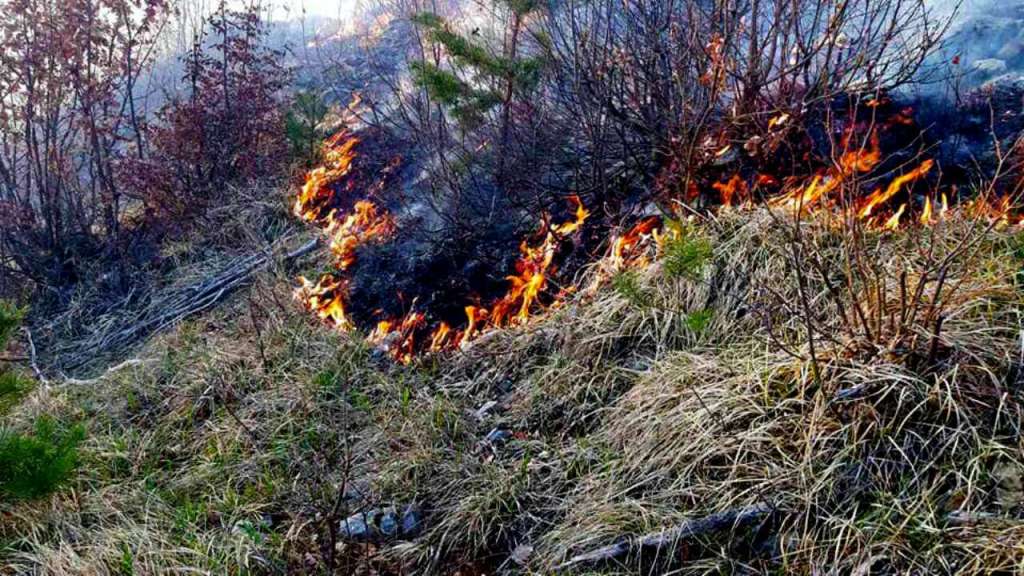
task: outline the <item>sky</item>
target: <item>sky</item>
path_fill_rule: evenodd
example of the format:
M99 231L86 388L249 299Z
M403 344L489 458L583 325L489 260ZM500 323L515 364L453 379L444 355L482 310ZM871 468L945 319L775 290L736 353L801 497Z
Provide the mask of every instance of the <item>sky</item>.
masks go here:
M281 5L279 12L280 16L293 18L299 18L304 7L306 15L330 17L344 19L351 16L358 0L277 0Z

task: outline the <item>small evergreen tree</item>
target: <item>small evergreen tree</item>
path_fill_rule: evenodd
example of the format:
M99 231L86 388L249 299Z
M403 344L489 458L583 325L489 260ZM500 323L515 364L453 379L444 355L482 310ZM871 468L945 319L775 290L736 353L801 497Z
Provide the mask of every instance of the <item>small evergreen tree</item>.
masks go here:
M0 415L5 412L31 387L31 383L13 370L9 370L0 365ZM0 300L0 352L5 350L10 339L22 319L23 312L9 303Z
M285 131L290 145L293 161L306 167L311 166L317 162L319 154L319 147L326 134L322 127L322 123L328 111L327 105L319 95L313 92L298 92L294 97L285 118Z
M7 498L15 500L39 498L52 492L68 481L78 464L78 446L84 437L84 429L79 425L63 429L51 418L44 416L36 420L34 433L30 435L16 433L6 430L0 430L0 499Z
M544 50L528 56L524 41L529 16L539 8L537 0L500 0L496 5L505 9L505 30L501 40L486 41L476 29L469 34L461 34L441 16L428 12L415 15L411 20L425 32L426 40L441 50L435 50L433 61L422 60L411 63L410 68L414 82L454 118L464 134L477 130L481 143L489 141L498 143L493 148L495 154L494 175L499 188L508 190L511 170L514 132L513 110L518 103L525 103L539 82Z
M51 418L43 416L37 419L32 434L22 434L5 427L0 427L0 500L8 499L15 500L37 498L50 493L66 482L71 476L78 463L77 447L84 436L84 429L79 425L64 428ZM12 369L0 369L0 414L4 413L32 386L31 382ZM23 317L23 311L8 303L0 301L0 351L4 350Z
M504 0L511 16L509 38L498 55L479 41L458 33L441 17L433 13L420 13L412 21L426 31L428 40L443 47L449 58L449 66L444 67L424 60L412 63L411 67L416 83L427 91L430 96L446 107L465 128L477 127L483 120L484 115L496 106L501 105L501 129L507 136L510 120L510 107L516 98L525 94L537 84L542 60L538 57L520 57L520 38L523 32L526 17L538 7L536 1L516 0Z

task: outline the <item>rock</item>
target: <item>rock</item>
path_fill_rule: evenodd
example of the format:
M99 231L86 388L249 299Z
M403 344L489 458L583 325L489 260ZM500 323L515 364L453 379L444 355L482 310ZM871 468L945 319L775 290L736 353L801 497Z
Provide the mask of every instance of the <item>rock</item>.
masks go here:
M995 466L991 472L993 478L997 481L995 494L998 504L1005 510L1013 509L1024 503L1024 472L1017 466L1009 462L1005 462Z
M1019 58L1024 50L1024 46L1019 39L1015 39L1002 46L996 54L996 57L1004 61L1011 61Z
M494 428L485 436L485 441L493 445L502 443L508 440L512 435L509 430L498 428Z
M497 401L491 400L486 402L478 409L474 412L474 416L476 419L481 421L485 419L489 412L498 404Z
M378 542L399 538L406 538L411 537L418 533L421 527L421 520L419 512L413 505L404 507L400 515L395 507L388 507L380 509L375 509L353 515L340 523L340 532L343 537L352 540Z
M997 58L987 58L974 61L973 70L987 76L993 76L1005 73L1007 70L1007 65L1005 61Z

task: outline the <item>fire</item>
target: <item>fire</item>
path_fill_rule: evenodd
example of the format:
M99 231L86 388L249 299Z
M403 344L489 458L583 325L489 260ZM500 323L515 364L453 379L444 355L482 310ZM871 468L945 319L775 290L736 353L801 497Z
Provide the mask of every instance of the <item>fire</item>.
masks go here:
M323 164L309 171L293 205L293 212L303 220L318 225L327 239L334 259L334 272L322 275L316 283L300 277L296 297L321 319L340 329L353 330L355 326L346 308L348 281L345 275L357 264L356 255L360 246L392 238L398 226L392 216L368 198L357 200L347 212L336 209L339 191L350 192L354 186L352 177L360 138L344 129L325 143ZM425 313L417 310L414 302L404 317L381 319L367 335L367 340L385 350L398 361L408 364L420 350L435 352L456 348L490 329L524 323L551 300L568 292L563 290L546 298L552 274L556 271L555 260L563 240L579 231L590 214L578 196L571 196L572 217L565 222L553 223L544 215L538 233L521 243L514 273L508 276L509 287L506 293L488 306L470 305L465 307L466 327L460 331L442 320L432 326Z
M840 171L843 176L848 176L857 173L865 173L871 171L881 160L882 156L878 132L873 130L869 136L868 146L864 147L859 147L853 150L849 150L842 155L839 160ZM844 147L849 149L849 142L852 138L852 134L848 134L844 139Z
M543 237L542 241L531 246L526 240L520 244L520 258L516 265L516 274L507 277L510 287L506 295L495 303L489 312L489 323L495 327L524 323L527 320L539 296L547 286L549 273L554 272L552 264L560 239L577 231L590 214L576 195L569 199L576 205L575 219L555 226L549 226L542 220L539 236Z
M654 235L661 225L661 219L656 216L650 216L640 221L624 234L613 239L611 243L610 261L613 271L635 263L635 249L642 243Z
M303 186L293 205L293 213L305 221L312 223L330 223L332 215L329 208L334 199L334 192L330 186L349 174L356 156L355 148L361 141L349 132L343 130L333 136L325 142L323 164L308 172Z
M925 197L925 204L923 209L919 220L921 224L926 226L934 223L933 216L932 202L930 197Z
M1024 215L1020 214L1011 196L991 197L980 196L969 201L963 205L963 212L970 217L986 220L999 230L1005 229L1011 226L1021 226L1024 222Z
M387 320L383 320L378 322L378 323L374 330L367 336L367 340L373 343L378 344L384 341L384 340L392 330L392 322Z
M558 224L550 224L543 217L536 242L523 241L520 246L520 257L516 265L516 273L507 277L510 285L508 291L489 308L476 305L465 305L466 325L464 330L453 329L448 323L441 321L430 332L426 349L431 352L455 349L479 336L488 329L521 324L527 321L536 310L543 309L540 299L548 287L550 275L555 271L553 263L561 239L578 231L589 216L589 212L577 196L569 198L575 206L574 219ZM382 322L374 333L373 342L384 345L395 359L406 364L413 359L419 347L417 333L428 323L422 313L413 311L399 322Z
M870 217L874 209L881 204L885 203L899 192L906 184L914 182L927 174L931 169L934 163L932 159L927 159L914 169L909 172L894 179L884 191L877 190L866 198L858 212L858 216L863 219Z
M734 197L737 198L744 196L747 190L747 183L741 178L739 174L735 174L726 182L717 182L711 186L721 194L721 201L723 206L732 206Z
M525 324L537 313L555 306L572 290L554 285L561 251L568 239L579 232L591 214L579 197L571 196L569 217L557 224L544 214L535 233L520 242L514 271L506 277L509 286L500 297L464 305L465 318L435 318L411 304L403 317L380 318L366 339L400 362L410 363L418 353L454 350L494 329ZM357 264L359 247L393 238L399 223L369 195L353 203L346 195L356 188L354 175L360 140L356 134L345 129L327 141L322 165L309 171L292 207L298 218L318 226L327 238L333 258L334 270L314 282L300 277L296 296L321 319L340 329L351 330L356 327L346 306L349 284L348 275ZM830 210L839 205L837 190L857 189L857 178L876 170L883 159L877 130L855 138L852 129L843 139L841 151L830 164L802 179L762 173L742 175L738 172L710 186L719 193L723 207L748 202L764 185L782 193L770 200L769 205L801 212L807 210ZM894 200L914 183L926 177L934 167L933 160L928 159L859 200L849 201L855 214L865 225L878 230L895 230L914 221L928 226L945 217L950 208L946 193L925 196L921 206L913 197L904 197L893 211ZM674 229L662 233L662 218L652 215L610 239L607 255L600 264L598 279L623 268L643 265ZM1012 217L1009 197L999 200L979 199L957 208L1005 226L1020 220ZM769 128L779 128L792 120L786 113L769 119ZM697 198L699 191L691 179L686 189L687 198ZM720 156L730 152L729 144L717 149ZM908 216L922 206L916 218ZM345 211L338 205L352 206ZM842 195L843 206L849 198Z
M791 191L769 201L770 205L798 211L835 205L835 200L830 196L859 174L866 174L877 168L883 159L878 131L872 130L862 145L852 148L853 132L848 133L843 139L844 152L839 156L832 166L812 176L806 184L795 186ZM876 213L908 186L928 175L934 166L933 159L925 159L913 169L891 180L884 189L880 188L855 203L855 215L869 226L889 230L898 228L907 209L907 202L902 203L893 213L884 218L878 218ZM930 197L925 199L925 203L918 221L926 226L936 219L933 201ZM946 198L943 193L940 213L944 214L948 207ZM900 114L909 115L913 111L905 110ZM906 122L897 118L894 123L898 124ZM723 193L723 200L730 197Z
M330 239L330 248L336 258L338 269L344 270L350 267L355 261L355 249L373 239L386 238L394 231L394 222L388 214L379 211L376 205L367 200L360 200L353 206L353 212L341 219L333 219L325 231Z
M430 351L437 352L446 348L452 335L452 331L450 326L446 322L442 321L434 331L431 336Z
M897 230L899 227L900 220L906 208L906 203L902 203L899 207L895 213L887 220L883 227L886 230Z
M466 329L462 336L462 340L467 341L475 337L478 333L478 325L484 318L486 314L486 310L483 310L476 306L470 305L465 307L465 311L468 322Z
M304 183L293 205L293 212L304 221L316 224L322 228L335 259L335 270L341 272L355 264L355 252L358 247L372 240L387 238L395 228L391 217L368 200L360 200L354 204L351 212L342 216L334 206L336 197L335 188L350 175L357 155L356 148L360 141L353 133L343 130L325 142L323 164L307 173ZM338 274L325 274L315 283L300 277L296 297L320 318L340 329L349 330L354 326L346 310L347 280ZM387 326L379 326L370 337L377 337L375 333L386 331Z
M345 282L329 274L324 274L315 284L303 277L299 277L300 286L297 291L297 297L305 303L306 307L317 315L320 319L328 321L334 326L344 329L349 329L352 325L346 314L344 299L346 292Z
M831 191L835 189L841 181L835 177L827 176L823 176L819 174L814 176L811 181L805 188L799 189L788 195L782 196L771 203L776 206L782 206L796 211L805 209L813 205L821 198L828 195Z
M365 201L356 203L355 212L339 220L334 218L335 211L329 211L329 217L333 219L326 229L330 242L330 247L336 259L335 266L336 270L343 271L349 268L355 261L355 251L358 246L390 232L393 224L386 214L380 215L372 203ZM299 278L300 285L295 296L320 318L341 329L350 330L353 325L346 311L347 282L344 278L330 274L323 274L315 284L302 277ZM379 326L376 332L386 329L386 326Z
M794 211L804 210L825 199L843 183L859 173L866 173L875 168L882 158L878 134L874 131L869 135L867 144L845 152L839 157L834 166L821 173L814 175L809 183L803 187L798 187L790 193L777 198L770 205L789 208ZM844 139L844 147L849 148L852 135L848 134Z
M789 120L790 116L788 113L781 113L769 119L768 126L769 130L782 126Z

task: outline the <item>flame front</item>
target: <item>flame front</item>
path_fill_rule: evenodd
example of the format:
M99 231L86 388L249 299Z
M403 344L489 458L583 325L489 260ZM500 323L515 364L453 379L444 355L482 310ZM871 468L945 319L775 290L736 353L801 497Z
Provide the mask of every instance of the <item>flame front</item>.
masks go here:
M356 157L356 148L361 140L350 132L344 130L324 142L323 163L306 174L305 181L293 205L293 212L304 221L318 225L328 239L328 244L335 260L334 267L337 272L343 272L355 264L355 250L370 241L386 239L394 230L394 224L390 216L368 200L358 200L353 206L351 213L340 215L334 206L339 186L348 190L352 185L351 175ZM320 318L341 329L348 330L354 327L346 310L347 280L338 274L321 275L316 284L300 276L296 297Z
M305 182L293 205L293 213L305 221L330 225L333 214L330 208L335 196L332 185L342 179L350 173L355 156L355 148L361 141L349 132L344 130L328 139L324 144L323 163L306 174Z
M764 185L778 194L768 201L770 207L788 209L800 216L808 212L850 208L853 215L871 229L889 232L914 223L926 226L945 220L950 209L947 193L934 191L922 197L913 195L914 185L931 174L935 162L929 158L862 197L856 192L883 160L877 129L857 139L851 130L843 139L841 152L828 166L802 177L785 177L762 173L744 176L737 172L710 185L722 206L749 205ZM500 298L464 305L465 320L431 318L414 300L403 317L379 318L366 338L401 362L409 362L419 353L453 350L493 329L523 324L536 314L556 304L573 289L553 286L559 254L569 238L578 233L591 214L578 196L570 196L571 218L555 224L545 214L536 233L521 242L513 274L507 275L508 288ZM393 238L399 227L394 218L368 196L351 203L351 194L357 189L355 175L360 137L345 129L325 142L323 164L309 171L292 207L297 217L322 229L332 254L334 270L313 281L300 277L296 296L322 320L344 331L356 328L346 306L349 284L348 275L356 264L359 247ZM611 237L597 277L607 279L612 272L645 264L678 229L670 227L663 233L661 217L653 216L642 219L626 232ZM1023 218L1011 215L1014 208L1009 198L976 198L955 208L975 217L986 218L998 227L1020 224ZM791 119L786 113L769 120L769 129L782 129ZM692 179L682 197L689 202L701 194ZM339 211L337 205L351 205L349 210ZM907 124L901 115L894 123ZM730 151L727 145L718 154Z
M325 142L322 165L309 171L293 206L294 213L304 221L317 225L326 237L334 260L334 272L322 275L316 283L300 276L296 297L321 319L340 329L351 330L356 328L347 311L348 283L346 275L357 263L357 249L371 242L385 241L394 236L397 226L390 214L368 198L356 201L349 212L341 213L335 207L341 193L351 193L355 186L353 176L360 139L352 132L344 130ZM547 292L555 267L554 262L562 240L578 232L590 214L578 197L572 195L573 219L554 225L544 216L538 233L520 244L520 256L516 263L515 273L507 277L509 285L508 291L489 306L466 305L466 327L460 331L443 321L432 326L423 312L417 310L415 301L404 317L379 320L366 339L386 350L398 361L408 363L422 350L436 352L456 348L490 329L524 323L534 314L546 306L541 297Z
M842 184L858 174L870 172L882 160L878 133L873 131L868 138L867 144L845 152L839 157L834 166L822 173L814 175L806 186L796 188L791 192L773 200L770 205L785 207L795 211L808 210L820 200L825 199ZM849 148L852 134L848 134L844 139L844 147Z
M347 292L345 282L329 274L324 274L315 284L304 277L299 277L300 286L297 290L296 295L305 305L321 319L343 329L351 329L352 325L346 314L344 300Z
M380 212L375 204L367 200L360 200L353 206L353 212L341 219L332 220L326 229L326 233L330 239L330 248L336 259L338 269L346 271L355 261L355 249L371 240L387 238L394 230L394 222L388 214Z
M575 219L558 225L550 226L546 223L546 219L542 220L539 235L544 239L535 245L530 245L526 240L520 244L520 258L516 265L516 274L507 277L510 287L506 295L495 303L487 316L491 326L498 327L523 323L529 318L539 296L547 286L549 274L553 272L552 263L560 239L577 232L589 215L578 196L569 198L575 206Z
M917 180L926 175L931 169L934 163L930 158L921 163L918 167L905 174L894 179L883 192L879 190L873 193L866 198L858 212L860 218L865 219L871 215L873 210L878 206L886 202L898 193L904 186Z
M616 237L612 240L609 261L611 270L616 271L626 267L630 267L645 264L646 262L641 251L636 249L648 240L656 237L655 235L662 225L661 218L654 215L643 219L624 234Z

